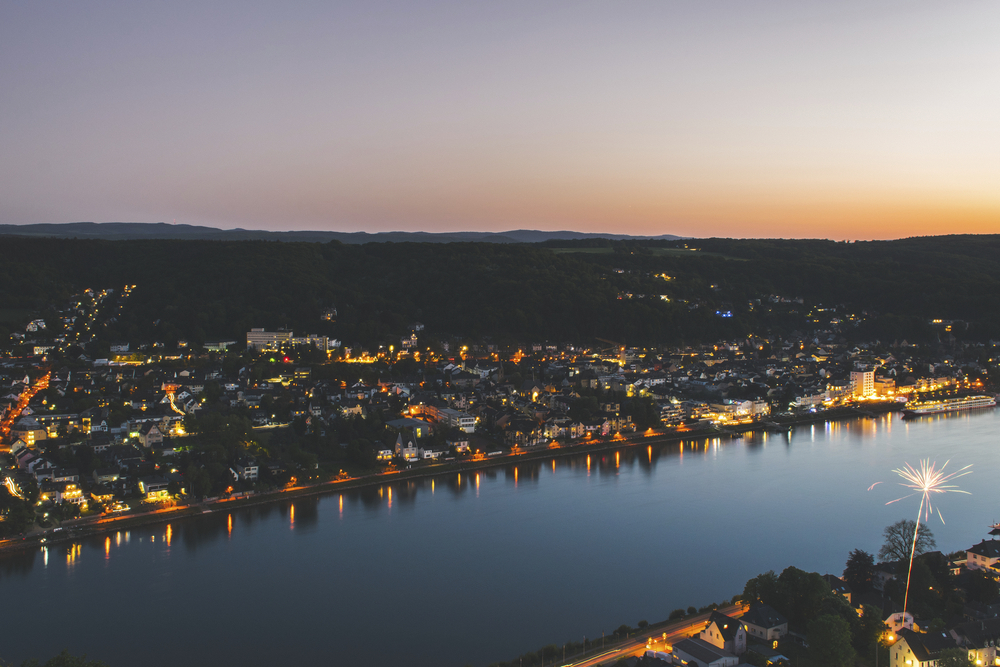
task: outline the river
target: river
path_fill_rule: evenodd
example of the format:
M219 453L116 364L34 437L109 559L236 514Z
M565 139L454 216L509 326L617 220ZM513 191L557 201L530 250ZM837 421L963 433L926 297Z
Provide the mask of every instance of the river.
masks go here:
M975 545L1000 517L995 480L1000 476L1000 410L901 420L898 415L797 427L788 433L644 446L397 483L190 519L0 557L0 659L17 664L26 657L46 659L63 648L122 667L312 664L391 666L483 666L547 644L598 637L622 624L663 620L673 609L729 599L758 573L788 567L840 574L851 548L878 552L884 526L916 515L918 498L884 504L906 493L892 469L927 457L954 470L971 463L974 473L958 481L972 495L946 494L937 502L946 522L930 524L942 552Z

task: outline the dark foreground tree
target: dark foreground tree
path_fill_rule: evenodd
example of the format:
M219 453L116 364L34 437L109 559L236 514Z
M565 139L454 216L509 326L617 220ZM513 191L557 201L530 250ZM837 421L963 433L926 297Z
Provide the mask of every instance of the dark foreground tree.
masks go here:
M856 655L851 640L851 632L849 624L842 617L831 615L824 615L818 617L811 622L808 629L810 665L817 667L850 667L854 662Z
M875 570L874 569L875 564L873 555L861 549L855 549L849 554L843 574L843 578L851 587L856 595L872 589Z
M910 556L916 527L916 521L904 519L886 527L884 531L885 541L877 554L880 561L908 560ZM920 524L915 545L914 555L920 555L936 547L936 542L930 529L925 524Z

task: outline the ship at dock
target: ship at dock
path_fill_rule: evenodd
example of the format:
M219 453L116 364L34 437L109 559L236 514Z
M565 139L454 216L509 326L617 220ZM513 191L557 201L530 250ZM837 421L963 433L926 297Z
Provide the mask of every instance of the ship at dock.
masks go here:
M975 409L992 408L996 406L996 397L987 395L976 395L972 396L957 397L923 401L909 401L903 411L904 418L911 418L926 415Z

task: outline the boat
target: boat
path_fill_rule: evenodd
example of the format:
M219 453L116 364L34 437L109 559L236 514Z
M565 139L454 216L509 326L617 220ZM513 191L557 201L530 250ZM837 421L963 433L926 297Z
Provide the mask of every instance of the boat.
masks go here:
M903 411L905 417L915 417L932 414L983 408L991 408L996 406L996 397L987 395L970 396L924 401L912 401L907 403Z

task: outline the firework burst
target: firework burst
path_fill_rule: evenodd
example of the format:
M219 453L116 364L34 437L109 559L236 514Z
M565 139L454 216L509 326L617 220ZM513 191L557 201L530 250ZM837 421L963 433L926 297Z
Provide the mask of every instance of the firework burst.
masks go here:
M971 473L971 464L951 473L945 473L949 460L939 469L928 459L923 459L917 469L905 462L904 467L892 470L904 480L900 485L913 490L909 493L885 504L889 505L917 495L921 495L921 502L918 511L911 548L907 581L904 598L903 617L905 621L911 575L916 543L921 521L926 522L935 511L931 501L935 494L954 493L969 494L950 482ZM938 517L944 523L940 510L936 510ZM879 482L868 488L873 489Z
M918 523L922 519L925 523L935 511L932 505L932 498L934 494L941 494L951 492L969 494L949 482L972 472L970 464L953 473L945 474L945 469L950 461L946 462L940 469L936 469L936 463L931 463L927 458L920 462L919 468L915 468L907 463L901 468L892 470L905 480L899 485L912 489L911 493L886 503L888 505L917 495L921 495L921 505L918 514ZM942 514L937 510L940 520L944 523Z

